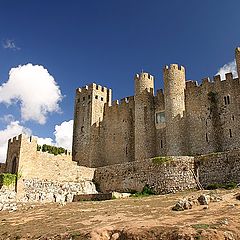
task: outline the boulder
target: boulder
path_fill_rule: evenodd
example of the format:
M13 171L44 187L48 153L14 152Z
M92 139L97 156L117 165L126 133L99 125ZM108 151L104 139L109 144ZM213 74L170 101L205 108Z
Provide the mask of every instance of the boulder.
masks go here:
M203 194L198 197L198 201L200 204L201 205L208 205L210 202L210 196L208 195Z

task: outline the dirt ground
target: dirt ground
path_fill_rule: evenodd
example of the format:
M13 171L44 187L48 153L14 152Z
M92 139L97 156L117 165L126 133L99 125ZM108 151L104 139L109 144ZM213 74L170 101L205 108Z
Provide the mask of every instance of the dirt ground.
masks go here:
M85 201L74 203L69 203L63 206L56 203L36 205L26 205L13 212L4 211L0 213L0 239L72 239L134 239L152 239L173 240L177 239L186 240L220 239L229 240L240 239L240 201L236 199L236 194L240 193L240 189L234 190L223 190L205 191L203 192L209 194L213 193L222 197L223 200L219 202L211 202L206 210L203 205L194 205L192 209L183 211L172 211L171 209L180 198L193 196L196 199L203 191L186 192L174 194L153 196L138 198L118 199L96 202Z

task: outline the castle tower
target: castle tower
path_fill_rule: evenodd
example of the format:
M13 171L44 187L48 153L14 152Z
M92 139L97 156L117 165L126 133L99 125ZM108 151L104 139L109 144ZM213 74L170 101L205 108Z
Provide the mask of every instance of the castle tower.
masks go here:
M148 73L144 72L135 75L135 160L143 160L155 156L156 152L155 145L155 135L154 102L154 77Z
M98 127L103 118L104 110L104 105L106 104L110 105L112 100L112 94L111 89L97 85L94 83L84 88L78 88L76 91L74 114L73 140L72 152L73 160L78 161L80 165L85 166L92 167L91 155L92 157L92 151L98 146L93 146L93 132L93 128Z
M179 155L183 154L183 147L182 140L185 136L182 136L181 127L181 122L180 120L183 115L185 108L185 100L184 102L185 97L184 93L185 87L185 68L176 64L172 64L169 66L165 66L164 71L164 85L165 107L166 129L166 139L167 155Z
M240 78L240 47L237 47L235 51L236 66L237 66L238 77Z

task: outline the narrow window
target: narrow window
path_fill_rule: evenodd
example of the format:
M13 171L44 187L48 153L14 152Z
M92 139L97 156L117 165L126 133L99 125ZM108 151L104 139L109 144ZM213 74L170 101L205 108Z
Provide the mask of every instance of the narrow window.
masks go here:
M88 99L92 98L90 97L92 96L88 95Z
M234 119L234 115L232 115L232 119L234 122L235 117Z
M17 160L15 156L12 162L12 166L11 173L14 174L15 174L17 169L16 170L17 164Z
M80 102L80 98L78 98L77 100L78 104Z
M156 121L157 125L159 123L164 123L165 121L165 113L163 112L158 112L160 113L156 113Z
M229 131L230 138L232 138L232 130L230 128Z
M160 145L162 149L163 147L163 141L161 139Z
M103 97L101 97L101 101L103 101Z
M225 95L224 97L224 102L226 106L227 104L227 99Z
M98 95L97 96L96 94L95 99L98 99Z
M83 97L83 101L85 101L85 97Z
M206 142L209 142L208 135L206 132Z
M84 133L84 126L81 127L81 132Z
M230 104L230 96L227 96L227 104Z
M125 149L126 153L126 157L128 154L128 149L126 145L126 151Z

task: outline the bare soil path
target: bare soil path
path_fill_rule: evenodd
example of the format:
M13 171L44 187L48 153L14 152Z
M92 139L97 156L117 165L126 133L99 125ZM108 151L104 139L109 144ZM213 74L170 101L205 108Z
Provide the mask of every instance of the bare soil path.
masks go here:
M226 190L204 191L205 193L214 193L222 197L223 201L210 203L208 209L204 209L204 206L198 205L194 205L192 209L178 212L170 210L178 200L184 197L193 197L196 199L203 191L188 192L139 198L118 199L99 202L86 202L70 203L63 206L56 204L45 204L32 206L28 205L22 207L15 212L0 212L0 239L96 239L166 239L170 240L180 239L185 240L220 239L229 240L240 239L240 201L236 199L236 194L240 192L239 188L238 190Z

